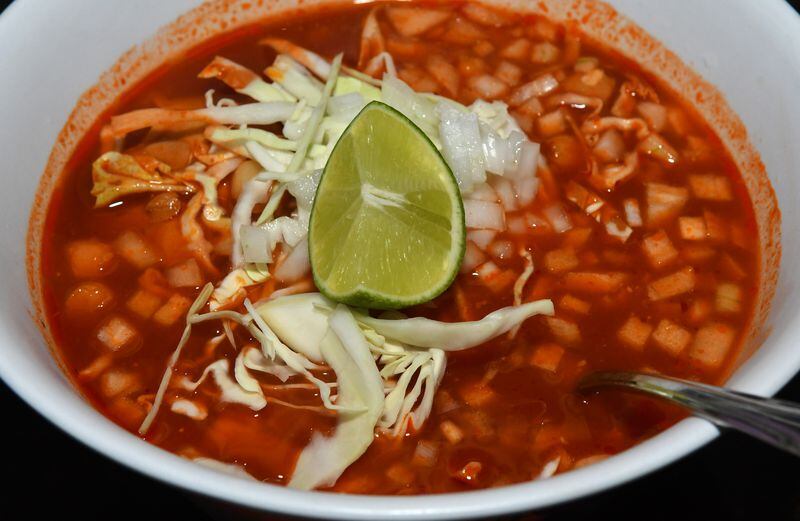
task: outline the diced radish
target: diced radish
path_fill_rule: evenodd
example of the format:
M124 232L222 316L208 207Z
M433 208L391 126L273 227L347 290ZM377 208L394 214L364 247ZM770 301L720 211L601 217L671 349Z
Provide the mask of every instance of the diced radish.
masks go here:
M646 195L647 211L646 209L648 227L656 227L664 224L675 218L681 211L688 200L689 194L686 188L673 186L659 183L646 183L645 191Z
M99 382L100 392L107 398L112 398L124 395L129 395L136 391L140 386L140 380L135 374L119 370L109 370L102 375Z
M694 291L696 280L694 268L687 267L674 273L656 280L648 284L648 298L653 301L662 300Z
M392 7L387 9L386 13L389 20L397 32L403 36L407 37L418 36L449 19L451 15L448 11L443 11L413 7Z
M165 273L167 280L172 287L179 288L195 288L203 285L204 280L199 266L195 259L190 259L182 263L167 269Z
M173 294L163 306L156 311L152 318L158 324L165 327L171 326L181 319L189 308L191 304L190 300L178 294Z
M439 54L433 54L428 59L426 63L426 68L429 73L445 90L448 95L452 97L458 96L460 79L458 70L447 60Z
M97 331L96 336L102 345L113 352L127 351L142 341L138 331L129 321L122 317L118 316L114 316L107 320Z
M572 228L572 224L568 216L563 207L560 204L556 203L544 209L544 213L546 218L557 233L564 233Z
M456 424L448 420L446 420L440 423L440 430L449 443L453 444L457 444L464 439L464 434L462 430Z
M695 198L713 201L729 201L733 199L732 191L729 180L725 177L720 175L706 174L688 175L689 185Z
M722 323L714 323L703 327L697 332L689 354L690 358L707 369L717 369L721 366L733 344L736 332L732 327Z
M496 276L500 273L500 270L494 262L488 261L482 265L478 268L477 272L479 276L482 280L487 281Z
M495 72L495 77L510 87L514 87L519 84L522 74L522 69L510 62L506 61L501 61Z
M493 256L498 259L506 259L510 257L513 253L513 244L509 241L496 241L491 244L489 248L489 253Z
M715 213L705 210L703 214L706 230L706 235L709 240L721 243L726 242L728 238L728 225L726 221Z
M497 99L505 95L509 89L507 84L492 76L488 75L481 75L469 79L469 87L481 98L487 100L492 100Z
M536 120L544 114L544 108L539 98L532 97L517 107L516 111ZM533 127L533 119L531 122L531 129L527 131L532 133Z
M471 230L467 232L467 240L473 243L481 250L485 251L493 240L497 232L490 230Z
M646 101L638 103L637 111L648 124L649 127L655 132L662 132L666 126L667 122L667 109L662 105L651 102Z
M588 314L591 308L591 303L580 299L570 294L566 294L559 300L558 305L559 310L581 315Z
M587 227L576 228L564 233L562 244L562 247L567 248L579 249L587 243L592 234L592 229Z
M472 272L475 268L486 260L486 257L482 251L471 241L467 241L465 252L461 267L461 273L467 273Z
M566 123L562 110L558 109L554 111L543 115L539 118L538 123L540 133L544 136L547 137L558 135L563 133L567 130Z
M556 372L566 351L560 345L553 343L546 343L536 347L531 355L530 362L533 366L552 373Z
M512 270L500 270L493 262L489 261L478 267L476 271L483 284L495 294L502 294L512 287L517 278L516 273Z
M502 27L513 23L514 19L510 16L500 11L488 8L476 3L467 2L463 7L461 11L466 17L475 22L484 25L492 27Z
M67 256L72 273L77 278L98 278L109 274L116 266L116 258L113 250L109 245L98 240L92 239L86 240L78 240L69 244L66 249Z
M276 268L274 272L275 279L285 283L291 283L300 279L310 272L311 267L310 265L307 239L304 238L293 248L289 254Z
M691 340L691 333L677 324L667 319L662 319L653 333L652 336L654 343L668 354L672 356L678 356L689 344Z
M560 55L560 49L556 46L549 42L541 42L533 45L531 53L531 59L534 64L547 64L557 61Z
M626 273L612 272L605 273L595 272L572 272L566 274L564 278L564 284L567 290L587 294L594 294L601 295L615 292L624 284L628 277Z
M617 334L617 338L626 346L639 351L643 350L651 334L653 327L636 316L631 316L620 329Z
M593 148L593 153L598 160L604 163L614 163L622 160L625 150L625 144L622 135L615 129L609 129L602 134Z
M496 393L484 382L479 381L463 385L459 389L459 395L466 404L471 407L482 407L487 405L496 398Z
M409 486L414 480L416 476L415 472L404 462L401 461L392 465L386 470L385 474L388 479L398 485L403 486Z
M135 314L144 319L148 319L160 308L162 301L160 297L144 289L139 289L129 299L126 304L126 307Z
M457 17L450 22L447 27L445 32L441 38L443 40L451 43L463 45L469 45L476 41L486 39L486 33L478 26L465 18Z
M527 233L530 228L527 221L526 217L519 215L515 215L517 216L512 217L507 220L507 228L509 233L517 235L523 235Z
M687 314L687 319L689 323L696 326L701 325L706 322L712 311L712 306L709 300L702 298L696 298L690 305Z
M715 302L716 310L721 313L738 313L741 311L743 298L741 289L738 285L730 283L722 283L717 288Z
M552 250L546 253L544 259L545 268L550 272L558 274L571 271L579 265L578 259L573 249L566 248L562 249Z
M491 54L494 50L494 46L486 40L481 40L474 45L473 48L474 53L481 57L486 57Z
M501 231L505 230L505 217L502 206L496 203L467 199L463 201L464 206L466 227L473 229L487 229Z
M678 252L673 245L668 236L663 230L657 232L644 238L642 242L642 248L651 266L656 269L666 267L673 263L678 257Z
M696 245L688 245L683 248L680 253L682 259L688 264L694 265L706 263L714 259L717 253L716 249L710 246L702 245Z
M747 277L747 273L741 265L740 263L733 259L733 257L729 254L725 254L720 258L719 265L719 270L728 279L736 281L740 281Z
M511 181L508 179L501 176L491 176L490 182L494 189L506 213L518 209L518 204L517 195Z
M160 258L152 246L145 241L140 235L132 231L126 231L119 236L114 242L114 248L117 254L139 270L145 269L159 262Z
M571 321L557 317L545 317L545 320L557 341L568 346L578 346L581 342L581 335L579 327L577 324Z
M520 61L524 60L529 56L531 45L530 41L524 38L517 38L500 51L500 56L507 59L511 59Z
M633 198L624 199L623 205L627 223L632 227L641 227L643 224L639 203L637 199Z
M435 465L438 458L439 448L439 443L426 440L422 440L418 442L411 460L412 465L424 467L432 467Z
M693 241L705 240L707 237L706 225L704 219L700 217L693 217L683 216L678 219L678 224L681 236L684 240Z

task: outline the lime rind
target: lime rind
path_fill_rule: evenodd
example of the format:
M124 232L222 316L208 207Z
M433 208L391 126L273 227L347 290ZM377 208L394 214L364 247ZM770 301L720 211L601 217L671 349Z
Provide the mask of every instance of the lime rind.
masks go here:
M309 253L315 285L327 298L353 306L376 309L398 309L429 301L444 292L457 276L464 255L466 240L463 205L456 178L440 153L426 134L403 114L384 103L373 101L364 108L348 126L333 149L317 189L309 225ZM395 129L399 138L415 139L416 143L402 143L398 145L417 149L410 163L428 160L437 175L431 178L427 189L414 191L404 184L416 182L409 176L381 177L380 181L391 184L395 190L390 190L364 182L361 176L368 168L370 157L364 157L353 150L341 150L346 157L354 160L352 171L341 172L337 153L340 147L355 146L351 131L377 110L372 119L379 119L379 115L389 116L389 121L402 126ZM361 269L363 262L391 272L391 257L400 254L411 257L418 277L405 277L406 281L430 281L426 288L390 287L379 284L357 283L338 288L336 268L340 271ZM382 230L403 230L414 239L405 241L405 251L382 251L400 241L375 233L378 220L385 225ZM338 199L332 205L344 209L336 218L323 223L318 204L332 204L327 199ZM427 208L444 204L443 194L450 209L448 217ZM342 189L328 173L336 170L336 176L352 176L343 183L348 188ZM348 255L345 263L339 256L359 250L374 252L372 256ZM351 224L344 239L337 228L347 223ZM396 276L392 281L400 287L404 277ZM329 252L338 249L338 255L321 255L321 251ZM448 247L446 252L437 251L445 242ZM449 234L446 242L441 236L444 231ZM354 174L360 176L357 184L353 178ZM395 199L403 192L402 201ZM373 150L367 147L365 156ZM399 170L395 163L391 168Z

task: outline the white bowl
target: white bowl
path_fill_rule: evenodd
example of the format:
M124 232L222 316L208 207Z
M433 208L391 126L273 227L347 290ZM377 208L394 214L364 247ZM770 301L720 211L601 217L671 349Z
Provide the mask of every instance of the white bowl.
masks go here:
M625 452L594 465L546 480L471 493L409 497L370 497L299 491L251 482L203 468L146 443L107 420L84 401L64 377L38 326L40 307L29 291L26 266L38 267L36 257L26 258L26 233L31 206L49 196L53 178L38 182L55 141L80 95L129 48L148 39L148 44L131 51L119 64L130 84L165 57L224 27L234 27L257 15L296 4L290 0L271 0L268 7L243 0L221 1L181 20L149 41L157 29L200 3L196 0L145 0L126 2L53 0L45 2L18 0L0 18L0 77L4 78L0 107L0 167L5 185L0 194L0 257L4 273L0 281L0 376L28 403L63 430L102 453L149 476L209 496L259 510L338 519L444 519L486 516L542 507L593 493L638 477L686 455L717 436L716 429L701 420L689 419ZM733 376L729 386L756 394L772 395L800 369L800 292L795 291L800 280L791 263L800 255L800 193L796 174L800 171L800 105L796 101L800 80L800 18L782 0L704 0L661 2L638 0L612 0L611 4L661 41L722 92L747 129L775 187L783 214L783 251L786 259L765 331L770 334L762 346ZM684 94L698 99L701 113L722 130L722 137L743 169L758 209L761 238L778 238L769 187L760 176L760 163L722 98L623 17L615 17L603 6L591 11L586 31L636 57L649 57L651 67ZM93 100L83 102L70 121L74 128L62 134L50 163L50 173L59 168L82 132L116 91L112 81L121 77L118 71L104 77ZM496 1L503 4L534 10L549 7L553 16L582 18L592 0ZM765 293L768 297L780 248L772 242L764 259ZM179 29L201 17L204 21L197 35ZM34 214L32 227L34 239L42 216ZM304 6L326 0L305 0ZM253 4L250 10L241 10L243 3ZM752 346L761 338L755 330ZM766 314L766 299L759 309Z

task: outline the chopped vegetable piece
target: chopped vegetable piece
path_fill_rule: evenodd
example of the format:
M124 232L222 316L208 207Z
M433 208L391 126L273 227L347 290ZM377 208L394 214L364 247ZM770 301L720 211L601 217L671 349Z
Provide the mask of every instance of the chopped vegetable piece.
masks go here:
M659 229L659 231L644 238L642 242L642 248L651 266L656 269L668 267L678 258L678 252L673 245L665 231Z
M713 201L727 201L732 200L733 196L729 181L725 176L710 174L695 174L688 176L689 185L693 194L696 198Z
M545 254L544 263L546 269L551 272L558 274L568 272L573 270L580 264L574 250L567 248L563 249L551 250Z
M652 326L635 316L631 316L619 330L616 337L624 344L629 347L638 351L643 350L653 330Z
M103 346L114 352L130 351L141 342L141 338L135 327L122 317L118 316L114 316L105 322L97 331L96 336Z
M694 291L696 280L694 268L687 267L672 274L656 280L648 284L648 298L653 301L662 300Z
M441 422L439 426L442 433L449 443L454 445L460 443L464 438L464 433L456 424L448 420L444 420L446 421Z
M203 285L204 279L198 264L194 259L190 259L182 263L166 269L165 275L170 285L176 288L198 288Z
M545 319L555 339L562 344L569 346L578 346L581 342L581 335L579 327L577 324L571 321L557 317L546 317Z
M162 306L162 299L157 295L143 289L139 289L133 294L126 303L126 307L132 312L143 319L148 319Z
M739 313L742 308L743 295L741 289L738 285L730 283L722 283L717 288L715 302L715 307L718 312L725 313Z
M693 241L705 240L707 236L706 224L703 218L699 217L691 217L683 216L678 219L678 224L681 236L684 240Z
M656 228L665 224L677 217L688 200L689 196L687 189L659 183L646 183L646 205L647 225L652 228Z
M404 37L409 37L418 36L449 19L451 15L448 11L442 10L443 11L413 7L404 7L394 6L387 9L386 13L389 20L397 32Z
M702 366L707 369L718 369L725 359L728 352L732 346L736 333L734 329L723 323L712 323L701 328L696 334L689 353L690 358Z
M155 313L152 318L158 324L165 327L172 326L181 319L189 308L191 304L190 300L178 294L173 294Z
M556 372L566 351L560 345L553 343L546 343L538 346L534 349L530 359L531 365L552 373Z
M573 272L565 274L564 281L565 288L571 291L586 294L605 294L615 292L625 283L628 278L628 274L612 272L608 273L590 272Z
M663 319L659 323L652 335L654 343L663 350L672 356L677 356L689 345L692 336L691 333L677 324L667 319Z
M565 311L580 315L588 314L591 309L591 303L569 294L565 294L558 302L558 307L561 311Z

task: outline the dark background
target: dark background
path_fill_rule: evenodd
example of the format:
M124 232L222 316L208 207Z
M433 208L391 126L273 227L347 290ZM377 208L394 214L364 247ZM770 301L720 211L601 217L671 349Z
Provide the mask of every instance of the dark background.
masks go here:
M44 519L54 508L72 519L138 519L190 519L194 521L211 521L217 519L237 519L236 515L139 475L99 455L57 430L20 400L0 381L0 474L4 475L6 484L0 486L0 520ZM717 520L800 520L800 460L734 433L727 434L690 456L645 478L592 497L537 513L531 519L560 520L591 518L599 520ZM778 396L800 403L800 377L796 377ZM0 12L9 4L8 0L0 0ZM791 0L791 4L800 9L800 0Z

